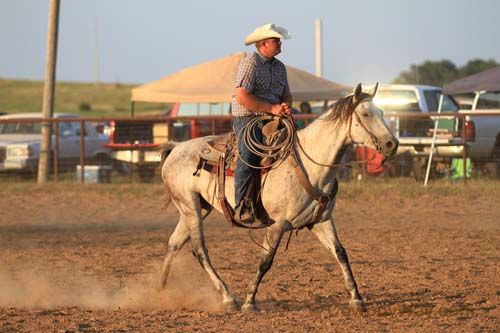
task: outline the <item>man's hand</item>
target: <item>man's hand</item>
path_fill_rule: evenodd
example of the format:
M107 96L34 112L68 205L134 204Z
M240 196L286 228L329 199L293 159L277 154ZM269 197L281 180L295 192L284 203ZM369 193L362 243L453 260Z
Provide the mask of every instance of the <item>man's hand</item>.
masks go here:
M291 114L292 113L292 109L289 104L285 103L281 103L281 104L272 105L271 109L271 113L274 115L279 116L287 116Z

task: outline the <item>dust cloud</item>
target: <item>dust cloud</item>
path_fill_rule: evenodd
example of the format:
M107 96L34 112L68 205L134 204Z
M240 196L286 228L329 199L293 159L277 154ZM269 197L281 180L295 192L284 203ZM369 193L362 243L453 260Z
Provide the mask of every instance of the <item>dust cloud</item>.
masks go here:
M122 281L118 287L111 287L72 268L69 276L68 272L48 271L29 269L9 268L4 265L0 265L0 307L37 308L50 308L74 306L92 309L114 310L119 309L142 310L166 310L185 309L207 311L212 312L219 311L221 302L219 295L208 279L201 279L197 274L193 274L185 263L174 263L173 268L177 271L169 276L168 285L165 290L159 291L155 288L156 284L157 273L148 273Z

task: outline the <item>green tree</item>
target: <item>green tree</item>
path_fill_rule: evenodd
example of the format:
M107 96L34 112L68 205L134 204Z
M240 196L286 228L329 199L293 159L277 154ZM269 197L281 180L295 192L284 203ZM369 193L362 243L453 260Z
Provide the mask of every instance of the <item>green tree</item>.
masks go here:
M475 74L483 71L500 65L499 63L492 59L487 60L483 60L478 58L469 61L463 66L459 68L459 77L463 77Z
M404 71L395 79L391 82L397 84L424 84L428 85L441 86L446 82L448 82L458 78L459 71L454 63L447 59L439 61L426 61L422 64L418 65L412 64L408 71Z
M458 68L454 63L449 60L433 61L428 60L421 64L412 64L409 70L406 71L402 71L398 77L392 81L392 83L399 84L424 84L428 85L441 86L445 83L489 69L500 65L494 59L485 60L477 58L467 62L464 66Z

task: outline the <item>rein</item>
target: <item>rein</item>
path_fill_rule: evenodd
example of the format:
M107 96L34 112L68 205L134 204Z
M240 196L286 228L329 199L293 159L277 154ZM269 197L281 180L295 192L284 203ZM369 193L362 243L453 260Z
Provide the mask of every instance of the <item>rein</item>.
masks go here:
M296 141L298 146L303 154L313 163L320 166L332 168L344 166L352 167L354 165L360 164L367 163L373 160L376 157L374 156L371 158L359 161L345 162L330 164L325 164L318 162L311 157L305 150L301 144L299 139L297 135L295 130L294 132L294 141ZM359 117L355 111L358 105L364 102L371 101L371 98L366 98L356 101L358 102L354 103L351 109L349 119L349 129L348 136L351 142L355 143L351 135L352 120L353 114L357 117L358 122L370 137L370 139L378 148L378 141L376 138L366 127L360 120Z

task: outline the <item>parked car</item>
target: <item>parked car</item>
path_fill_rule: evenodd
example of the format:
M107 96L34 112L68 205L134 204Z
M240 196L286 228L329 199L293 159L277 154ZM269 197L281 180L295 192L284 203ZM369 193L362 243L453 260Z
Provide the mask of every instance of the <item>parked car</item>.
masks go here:
M38 166L41 142L41 122L29 122L21 120L28 118L42 118L41 113L26 113L22 114L12 114L0 116L0 172L19 172L35 174ZM77 115L63 114L55 114L54 118L67 120L58 123L59 140L58 145L58 170L73 170L80 161L80 122ZM84 156L86 164L97 163L104 163L110 161L110 150L103 145L109 141L109 136L98 133L93 125L89 122L84 122ZM55 135L52 134L52 155L55 148Z

